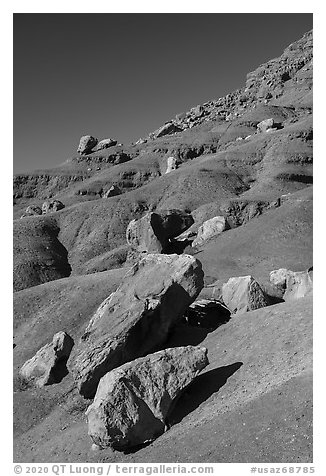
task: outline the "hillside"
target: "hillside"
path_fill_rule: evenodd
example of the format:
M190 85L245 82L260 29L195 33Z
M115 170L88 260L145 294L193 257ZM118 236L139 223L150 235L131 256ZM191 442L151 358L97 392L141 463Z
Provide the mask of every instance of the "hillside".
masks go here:
M14 176L14 459L18 462L205 462L312 462L312 296L283 300L283 291L270 281L270 272L283 267L298 273L312 267L313 153L312 80L312 34L311 30L286 48L280 56L267 62L248 74L243 88L189 109L132 144L119 144L74 154L57 167ZM202 264L204 286L197 299L212 298L212 286L218 291L229 278L250 275L257 280L266 296L268 306L241 314L231 314L228 322L220 322L213 328L189 324L182 317L170 331L160 348L194 345L205 346L208 350L209 365L182 394L170 417L170 429L151 443L126 453L111 450L92 451L84 412L91 402L79 395L70 370L60 383L39 388L27 384L19 374L22 365L59 332L64 330L74 339L77 352L90 319L104 300L124 282L126 274L142 255L125 237L130 221L136 220L139 241L152 237L142 221L149 212L160 217L175 213L191 216L193 224L168 236L169 248L159 253L192 255ZM195 245L194 241L204 224L217 216L225 225L222 233L216 232ZM42 203L63 203L56 211L42 211ZM170 225L167 218L161 218L166 231ZM174 165L169 169L170 157Z

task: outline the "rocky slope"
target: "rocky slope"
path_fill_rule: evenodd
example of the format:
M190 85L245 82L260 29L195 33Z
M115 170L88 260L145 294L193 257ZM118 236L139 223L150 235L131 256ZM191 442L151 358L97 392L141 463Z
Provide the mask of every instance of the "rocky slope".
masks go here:
M56 168L14 177L14 319L15 460L25 462L74 461L179 462L312 461L311 397L311 333L312 301L310 296L283 303L283 292L270 282L270 272L281 267L301 272L312 266L312 173L313 151L312 92L312 31L285 49L281 56L265 63L249 74L243 88L178 115L134 144L122 145L111 139L98 142L94 137L84 148ZM218 320L211 327L181 319L161 341L161 348L202 345L208 349L209 366L190 386L169 418L170 429L149 445L128 454L116 453L109 449L92 452L84 413L90 402L79 395L71 372L58 384L36 389L18 375L22 365L59 332L66 331L78 345L92 316L118 287L133 264L138 262L139 250L126 242L128 224L134 219L134 242L152 245L156 234L145 216L169 216L177 209L180 216L192 216L185 230L160 236L164 253L191 254L202 264L205 284L198 298L211 298L230 277L250 275L257 280L266 296L268 307ZM44 200L59 200L65 207L57 211L21 217L29 205L40 211ZM223 227L201 240L195 240L201 225L216 216ZM145 322L156 313L157 295L142 300ZM128 307L120 296L118 306ZM132 301L138 307L137 292Z

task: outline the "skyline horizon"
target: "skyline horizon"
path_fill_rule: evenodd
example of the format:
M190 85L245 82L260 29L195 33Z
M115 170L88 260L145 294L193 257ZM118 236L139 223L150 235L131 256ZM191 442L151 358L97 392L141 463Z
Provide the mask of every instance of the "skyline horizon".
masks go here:
M80 137L89 133L100 140L109 137L127 145L147 135L178 114L207 101L221 97L245 85L246 74L255 69L261 64L281 54L286 47L312 28L312 14L174 14L14 14L14 174L24 174L39 169L54 168L76 154ZM102 61L107 44L103 39L103 30L98 26L107 20L110 24L112 38L123 27L128 29L127 36L120 42L108 61ZM225 42L219 55L217 67L214 62L205 63L203 72L201 62L203 49L208 60L215 51L218 33L222 38L231 23L237 26L237 36L233 35L234 42ZM191 44L185 49L174 41L184 32L188 32L190 25L200 30L200 41L192 37L187 38ZM77 38L73 35L84 31L85 22L95 23L93 43ZM138 47L149 56L144 64L134 54ZM96 68L91 64L80 62L87 52L92 53ZM134 41L134 35L143 24L148 29ZM198 16L205 17L206 27L198 26ZM269 35L278 23L278 39ZM217 20L222 31L207 27L207 23L214 27ZM169 37L164 34L167 21L171 28ZM33 66L44 66L38 70L39 75L33 74ZM236 41L245 32L249 34L240 43ZM47 41L39 43L42 33L46 36ZM106 67L115 66L114 74ZM258 31L249 28L250 24L255 25ZM55 150L51 148L52 142L58 146ZM255 24L258 16L263 23ZM112 113L106 113L112 104ZM264 41L256 41L260 36Z

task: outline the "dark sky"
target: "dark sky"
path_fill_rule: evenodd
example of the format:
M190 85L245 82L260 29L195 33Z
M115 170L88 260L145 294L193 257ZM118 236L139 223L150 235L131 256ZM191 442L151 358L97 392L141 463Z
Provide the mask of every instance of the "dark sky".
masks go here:
M177 114L206 101L222 96L243 85L247 73L266 61L280 55L284 48L312 28L312 14L221 14L217 13L198 14L14 14L14 173L56 166L75 153L81 135L91 134L100 139L111 137L123 143L134 141L152 131Z

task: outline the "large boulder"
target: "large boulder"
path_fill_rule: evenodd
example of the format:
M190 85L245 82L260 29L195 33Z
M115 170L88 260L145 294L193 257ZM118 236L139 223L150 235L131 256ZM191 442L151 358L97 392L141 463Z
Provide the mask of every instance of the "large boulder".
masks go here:
M193 217L189 214L179 210L169 210L164 212L148 212L140 220L132 220L129 224L126 231L126 236L127 242L132 249L139 252L163 253L169 243L169 240L177 236L191 226L194 222Z
M233 277L229 279L227 283L223 284L222 291L223 302L233 314L237 313L238 314L268 306L268 302L262 289L255 279L249 275L250 276Z
M84 155L91 153L93 148L98 144L98 139L97 139L90 135L86 135L81 137L77 151L79 154Z
M206 348L189 346L183 347L166 349L128 363L106 374L100 381L94 401L86 411L88 422L88 432L95 444L101 447L112 447L116 449L125 449L145 443L153 440L163 433L167 422L167 417L181 393L208 364Z
M288 277L286 284L286 290L282 298L286 301L301 298L307 295L312 294L313 290L313 285L312 272L308 271L301 272L293 272L293 274Z
M20 376L26 381L31 383L36 386L41 387L60 382L67 373L66 364L74 344L74 340L65 332L62 331L55 334L51 343L49 343L42 347L32 358L25 362L25 363L20 370Z
M98 151L112 147L116 145L117 145L117 140L116 140L109 138L108 139L104 139L98 142L95 148L94 148L93 152Z
M42 206L42 213L45 214L58 211L66 207L65 206L60 200L55 199L51 199L45 201Z
M170 255L148 254L132 267L117 290L104 301L92 317L77 349L72 364L72 371L79 390L82 395L90 398L94 396L100 378L109 371L129 361L145 355L154 350L165 341L172 327L180 319L187 308L196 298L203 287L203 273L201 263L193 257L188 255Z
M217 216L205 221L199 228L195 239L192 244L193 247L202 245L205 241L222 233L226 228L227 223L225 217L221 216Z

